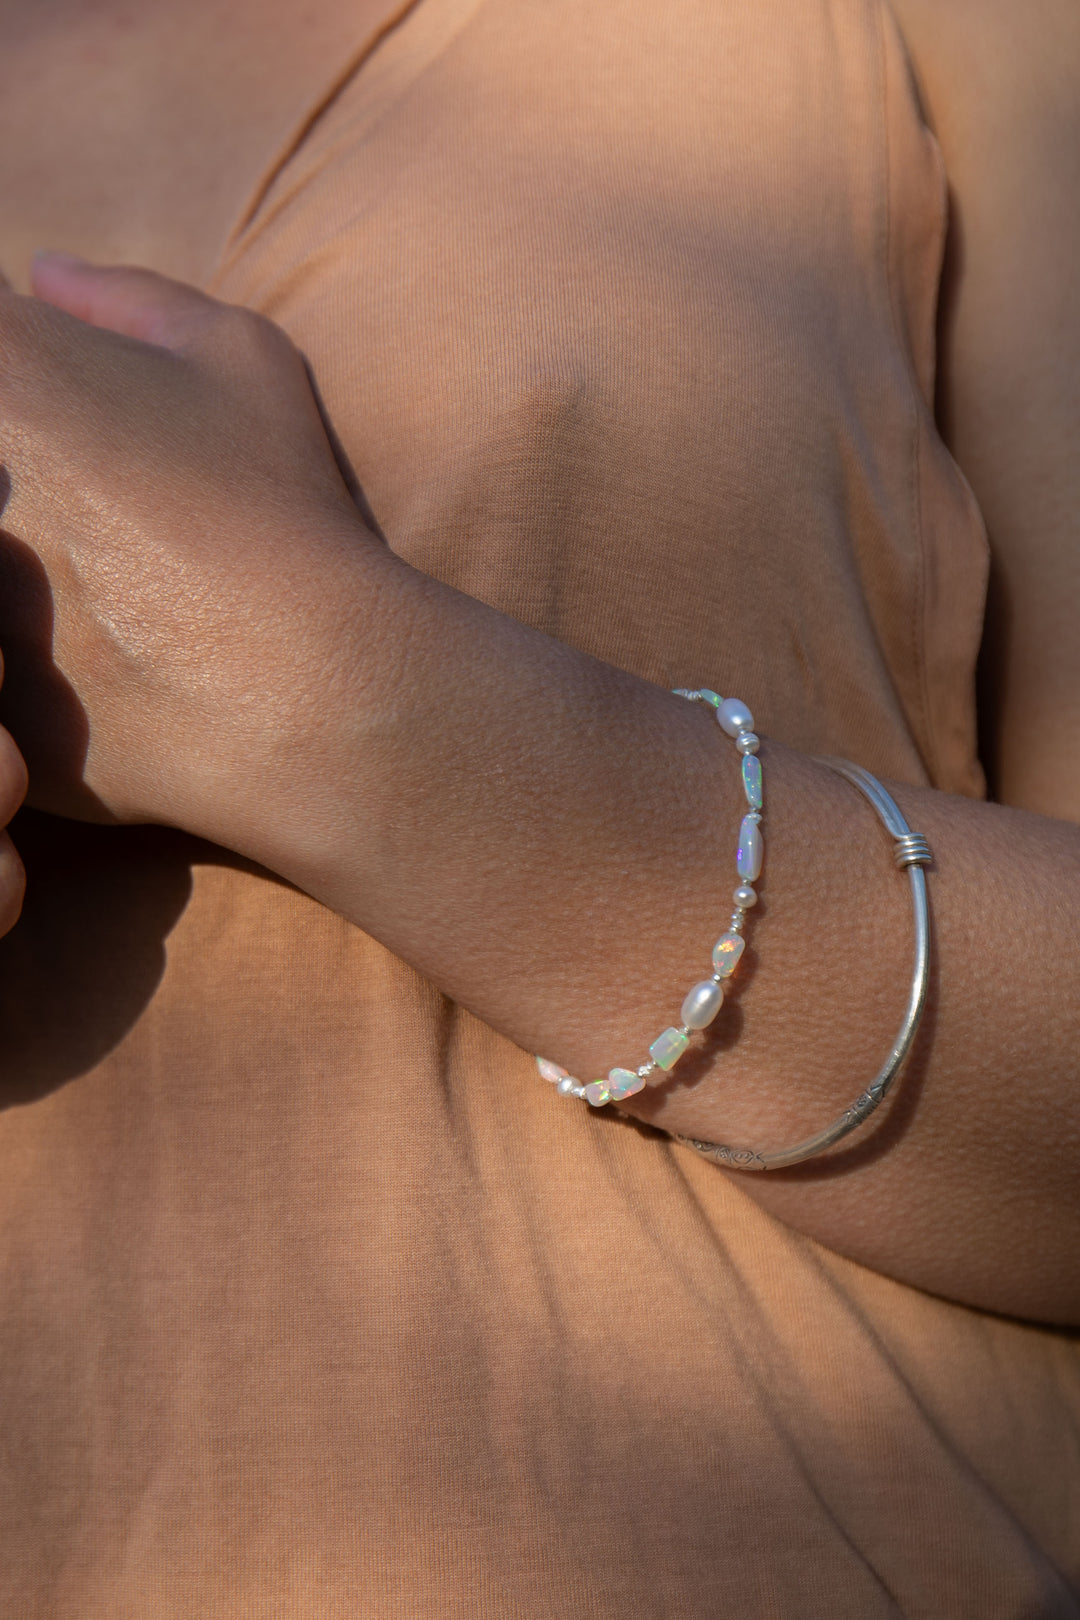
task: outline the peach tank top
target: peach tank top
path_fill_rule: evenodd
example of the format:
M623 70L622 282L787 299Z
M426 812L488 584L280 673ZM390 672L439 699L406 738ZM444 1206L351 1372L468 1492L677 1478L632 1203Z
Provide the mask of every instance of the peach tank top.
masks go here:
M1080 1347L1074 1337L953 1306L868 1272L795 1235L757 1209L736 1180L656 1134L558 1102L523 1055L354 928L268 875L163 829L57 831L26 818L31 887L26 922L0 949L5 1040L0 1121L0 1610L25 1620L359 1620L697 1620L1065 1617L1080 1614ZM211 286L278 319L303 347L389 543L419 567L564 640L661 683L737 688L769 734L904 779L978 794L972 687L987 558L978 511L932 424L933 328L947 202L938 152L920 119L891 15L876 0L419 0L350 63L264 178Z

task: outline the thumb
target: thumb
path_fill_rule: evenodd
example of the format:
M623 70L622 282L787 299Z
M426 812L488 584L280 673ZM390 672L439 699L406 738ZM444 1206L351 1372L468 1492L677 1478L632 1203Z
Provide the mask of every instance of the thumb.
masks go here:
M214 300L187 285L146 269L123 266L98 266L64 252L42 252L35 255L30 272L33 295L87 323L169 349L178 349L197 336L222 307Z

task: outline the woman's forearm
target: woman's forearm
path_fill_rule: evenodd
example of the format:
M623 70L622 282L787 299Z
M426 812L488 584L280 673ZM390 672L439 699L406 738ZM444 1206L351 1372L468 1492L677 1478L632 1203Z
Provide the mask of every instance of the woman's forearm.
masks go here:
M385 552L365 556L354 619L337 614L332 644L313 645L301 703L281 698L273 748L219 802L224 822L199 829L268 864L349 917L525 1050L542 1052L587 1078L644 1061L650 1040L676 1017L685 989L709 971L709 954L731 911L735 836L744 805L736 752L703 710L585 656L413 571ZM911 823L933 846L934 986L922 1038L893 1104L836 1156L790 1172L744 1177L746 1190L787 1221L867 1264L952 1296L1018 1314L1072 1320L1080 1311L1080 1096L1075 1080L1080 1018L1080 829L1067 823L907 786L895 789ZM899 1023L911 977L911 903L879 821L854 789L796 751L764 743L766 863L744 963L713 1029L667 1078L625 1106L677 1134L771 1147L799 1139L838 1115L878 1070ZM685 670L681 679L709 684L715 672Z
M0 601L0 643L9 659L3 710L27 756L34 802L61 812L181 825L263 862L342 912L527 1051L540 1051L586 1077L638 1062L703 972L731 910L732 848L743 800L734 751L701 709L558 643L407 567L363 526L340 474L300 356L276 327L145 272L48 261L36 287L62 309L1 293L0 435L11 483L4 524L24 541L4 551L14 570ZM1080 1110L1074 1076L1079 1016L1080 830L1072 823L904 788L900 802L935 849L936 985L919 1053L886 1118L829 1163L744 1179L747 1191L798 1226L871 1265L962 1299L1034 1316L1080 1318ZM801 1138L830 1121L874 1076L898 1026L910 976L910 909L880 824L854 789L797 752L765 744L767 871L738 987L706 1047L631 1106L680 1134L770 1146ZM720 671L678 669L680 685L717 684Z

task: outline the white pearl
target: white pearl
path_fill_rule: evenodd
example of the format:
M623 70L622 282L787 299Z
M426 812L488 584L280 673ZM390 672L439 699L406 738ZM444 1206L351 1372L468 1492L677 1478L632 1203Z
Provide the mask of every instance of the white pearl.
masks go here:
M575 1088L576 1084L573 1078L568 1076L559 1080L557 1084L558 1093L563 1096L573 1096L575 1093Z
M760 739L753 731L743 731L736 737L736 746L739 753L743 755L754 755L759 751Z
M740 884L733 892L733 898L737 906L741 909L748 909L757 903L757 893L749 884Z
M688 993L682 1005L681 1016L683 1025L691 1030L702 1029L712 1022L719 1011L724 999L723 990L719 984L710 979L699 982Z
M727 734L734 738L741 731L753 731L754 722L751 712L745 704L735 698L729 698L722 703L716 712L718 723Z

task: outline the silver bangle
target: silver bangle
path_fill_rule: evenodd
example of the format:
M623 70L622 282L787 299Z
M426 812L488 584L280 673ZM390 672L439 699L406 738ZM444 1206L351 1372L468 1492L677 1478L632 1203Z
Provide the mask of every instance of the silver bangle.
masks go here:
M840 759L820 758L816 761L839 774L866 796L894 841L894 860L897 867L907 871L910 882L914 925L914 963L910 993L902 1024L886 1060L875 1079L838 1119L821 1131L787 1148L756 1150L679 1136L673 1139L726 1167L755 1171L785 1168L816 1157L862 1125L874 1112L906 1065L924 1012L928 989L930 954L929 910L924 867L933 857L926 839L911 830L898 806L879 781L863 768Z

